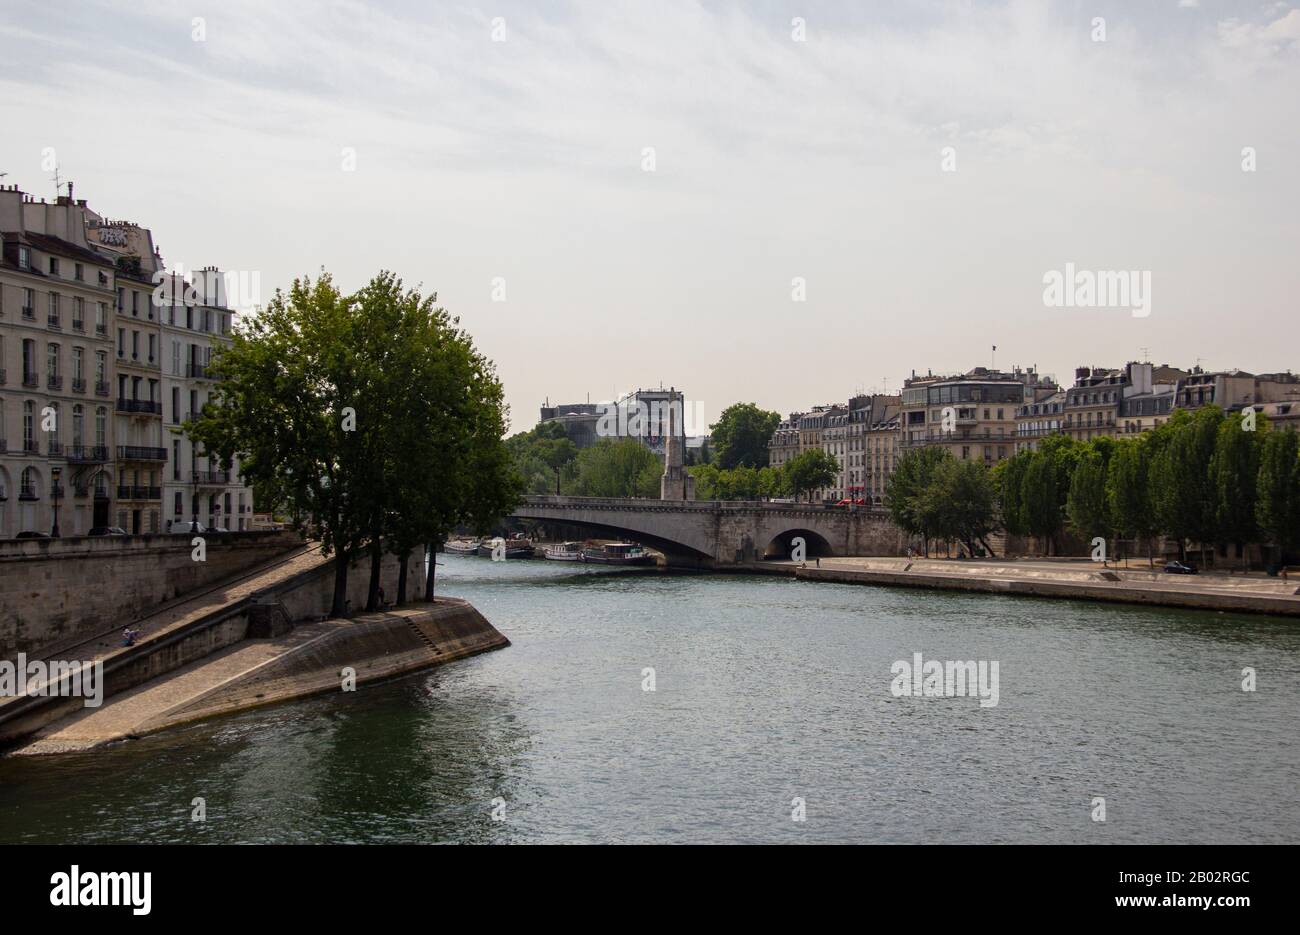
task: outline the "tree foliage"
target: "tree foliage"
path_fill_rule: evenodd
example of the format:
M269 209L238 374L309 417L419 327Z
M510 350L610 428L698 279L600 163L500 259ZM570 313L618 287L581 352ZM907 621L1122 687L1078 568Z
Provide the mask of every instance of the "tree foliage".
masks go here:
M345 614L348 568L364 547L377 560L384 544L403 558L399 592L404 585L406 559L418 545L434 546L460 523L484 524L514 507L520 486L501 440L507 419L502 390L491 363L475 350L471 338L445 310L435 307L436 297L406 289L393 273L381 272L356 294L342 295L328 274L297 280L234 333L231 346L215 353L212 368L219 378L207 407L188 428L197 443L229 465L238 453L243 476L293 516L308 520L335 561L334 615ZM374 602L377 578L373 571L370 602Z
M768 443L780 422L780 415L775 412L763 410L753 403L735 403L723 411L717 423L710 426L714 462L723 470L739 467L761 468L769 464Z

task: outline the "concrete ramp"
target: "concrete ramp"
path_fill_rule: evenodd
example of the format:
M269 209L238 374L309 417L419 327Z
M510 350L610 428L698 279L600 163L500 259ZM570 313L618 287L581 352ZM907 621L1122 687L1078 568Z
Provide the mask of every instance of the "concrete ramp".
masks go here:
M508 640L465 601L441 599L432 605L419 604L348 620L331 620L299 626L283 636L247 640L108 700L99 708L82 710L40 730L11 755L37 755L76 752L203 719L324 692L343 690L343 669L351 668L358 686L510 645Z

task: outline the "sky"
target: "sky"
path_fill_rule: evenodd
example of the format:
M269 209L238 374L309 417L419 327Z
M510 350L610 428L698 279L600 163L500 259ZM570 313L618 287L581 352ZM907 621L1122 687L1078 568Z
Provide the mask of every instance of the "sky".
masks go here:
M516 431L533 426L540 404L602 399L659 383L678 387L711 419L732 402L749 400L784 413L870 391L896 391L911 371L960 372L977 365L1034 366L1068 384L1077 365L1118 366L1129 360L1268 372L1300 368L1300 228L1300 10L1288 3L1145 0L1141 2L651 2L533 3L101 2L0 2L0 174L38 198L55 196L48 156L97 213L150 227L168 265L258 272L264 293L325 268L348 290L385 268L437 295L499 367ZM1048 304L1044 277L1067 270L1148 274L1146 315L1131 307Z

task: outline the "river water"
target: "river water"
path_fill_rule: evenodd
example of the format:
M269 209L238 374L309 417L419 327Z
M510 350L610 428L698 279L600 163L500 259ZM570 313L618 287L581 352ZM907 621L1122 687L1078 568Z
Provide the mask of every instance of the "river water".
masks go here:
M212 721L73 757L0 759L0 842L1300 842L1300 627L1289 620L1072 602L800 582L776 577L665 575L537 561L495 563L475 557L440 556L439 592L469 598L514 645L405 679ZM998 704L982 707L977 697L894 697L890 666L919 652L927 659L998 662ZM1242 668L1257 669L1257 691L1242 691ZM205 799L206 821L193 821L195 797Z

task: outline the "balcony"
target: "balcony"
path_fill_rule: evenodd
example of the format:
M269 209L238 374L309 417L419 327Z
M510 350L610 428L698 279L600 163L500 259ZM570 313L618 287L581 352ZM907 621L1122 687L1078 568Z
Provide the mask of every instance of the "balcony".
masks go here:
M147 415L162 414L162 403L148 400L132 400L119 398L116 402L116 411Z
M24 439L23 446L23 453L33 455L39 455L39 446L37 441L33 439Z
M47 444L47 456L53 458L63 458L64 448L62 443L57 441L49 441Z
M39 498L33 485L21 485L20 488L19 499L33 501Z
M73 378L71 382L71 390L74 392L84 394L86 390L86 381L81 378Z
M119 500L161 500L161 486L120 485L117 488L117 496Z
M97 381L95 387L95 395L102 397L110 397L110 387L108 383L103 381Z
M107 446L72 445L66 449L67 461L71 463L77 463L90 464L107 462L109 458Z
M107 335L107 327L105 323L100 323L96 322L95 331L97 335Z
M63 380L61 376L53 375L47 376L47 388L51 390L61 391L63 386Z
M23 377L23 386L27 388L39 388L39 377L33 373L25 373Z
M117 460L136 461L152 461L165 462L168 458L167 449L160 447L132 446L117 446Z
M22 319L35 321L34 308L30 306L22 306Z
M85 329L84 319L73 319L72 326L73 331L84 333Z
M59 315L52 314L47 316L47 321L49 329L59 331L61 331L61 320Z
M230 483L230 471L194 471L192 474L192 482L198 486L223 486Z
M193 363L188 363L186 369L186 373L188 377L202 379L212 379L205 365Z

